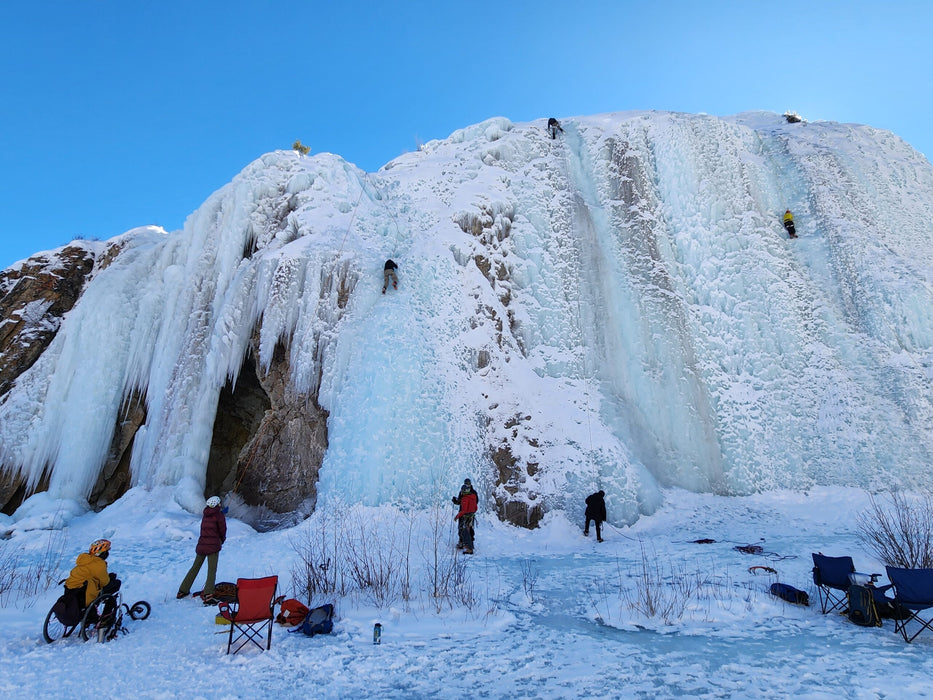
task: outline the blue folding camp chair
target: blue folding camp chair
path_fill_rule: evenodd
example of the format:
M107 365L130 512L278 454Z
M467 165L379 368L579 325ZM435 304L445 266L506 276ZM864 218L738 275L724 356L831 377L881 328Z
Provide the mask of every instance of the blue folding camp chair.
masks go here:
M850 586L850 574L855 573L854 563L852 557L831 557L816 553L812 553L814 565L812 572L814 583L817 587L822 613L826 614L835 610L844 610L847 604L847 593Z
M933 569L906 569L887 566L886 571L889 579L893 584L895 605L906 614L895 616L895 632L900 632L908 643L912 642L924 629L933 631L933 617L921 617L919 613L933 607ZM920 623L920 629L911 635L907 632L907 624L914 620Z

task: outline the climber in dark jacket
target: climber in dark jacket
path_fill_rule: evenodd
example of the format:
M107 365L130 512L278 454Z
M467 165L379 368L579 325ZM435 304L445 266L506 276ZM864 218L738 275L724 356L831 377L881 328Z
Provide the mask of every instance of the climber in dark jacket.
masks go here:
M598 542L602 542L601 531L601 523L606 520L606 508L604 498L604 491L601 490L585 498L586 507L585 512L586 521L583 535L588 536L589 530L589 525L591 520L595 522L595 526Z
M226 537L226 523L224 514L221 508L221 499L215 495L207 500L203 513L200 528L200 534L196 547L196 556L193 564L186 575L179 588L176 598L183 598L189 594L191 587L206 558L208 564L207 577L203 591L201 595L205 605L211 605L215 603L213 597L218 556Z
M397 289L398 279L396 274L397 264L392 260L390 259L386 261L384 268L384 284L382 289L382 293L385 294L387 288L390 281L392 281L393 289Z
M558 132L564 133L560 124L556 118L552 117L548 119L547 128L551 138L554 139L556 138Z

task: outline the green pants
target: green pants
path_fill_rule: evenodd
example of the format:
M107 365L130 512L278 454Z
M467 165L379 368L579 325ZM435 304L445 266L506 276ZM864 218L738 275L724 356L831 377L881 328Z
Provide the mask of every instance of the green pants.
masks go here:
M194 562L186 575L179 588L179 592L186 595L190 592L192 585L202 566L206 558L207 560L207 577L203 591L203 595L206 596L213 594L215 583L215 579L218 560L218 553L214 553L207 555L196 555Z

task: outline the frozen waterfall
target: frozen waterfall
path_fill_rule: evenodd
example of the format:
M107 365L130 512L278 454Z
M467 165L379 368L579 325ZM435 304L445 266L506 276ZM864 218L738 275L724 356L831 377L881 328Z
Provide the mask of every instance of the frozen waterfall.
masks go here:
M47 350L0 401L0 463L58 499L85 500L99 473L124 401L135 389L147 397L147 420L135 437L131 465L133 486L172 486L180 503L192 508L201 500L220 388L238 374L255 333L260 367L268 367L277 343L287 346L294 391L315 393L329 416L318 494L325 501L427 504L446 497L466 475L479 485L487 507L496 494L576 514L586 493L603 487L614 519L627 523L656 507L665 486L730 494L822 484L863 486L927 485L933 415L933 167L890 132L827 122L787 124L777 114L751 113L728 118L655 112L628 112L562 120L564 136L551 141L540 122L516 124L500 117L459 131L366 174L333 154L267 153L210 198L177 233L141 228L122 235L120 254L95 274ZM384 259L399 262L400 289L380 294ZM785 238L780 214L794 211L799 239ZM510 476L493 456L498 450L517 466Z

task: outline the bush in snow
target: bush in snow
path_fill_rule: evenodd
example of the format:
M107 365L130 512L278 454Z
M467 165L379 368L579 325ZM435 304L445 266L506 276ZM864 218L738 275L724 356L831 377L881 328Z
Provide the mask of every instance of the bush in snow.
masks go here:
M45 547L37 559L28 563L24 563L24 556L19 547L15 547L6 541L0 543L0 607L6 607L22 599L32 604L37 594L50 588L59 578L65 543L65 538L62 530L51 530Z
M408 602L426 594L429 605L439 612L444 606L456 603L471 610L478 602L463 559L452 552L450 512L437 507L430 512L383 510L358 507L336 508L326 513L320 511L293 535L290 541L297 558L292 567L292 585L295 595L311 603L335 596L363 596L376 606L386 606L398 600Z
M933 568L933 498L929 495L912 498L895 491L883 499L872 497L870 509L860 514L857 519L859 539L886 565L903 568Z
M310 151L310 147L303 145L300 140L296 140L292 145L292 149L298 152L302 155L307 155Z

